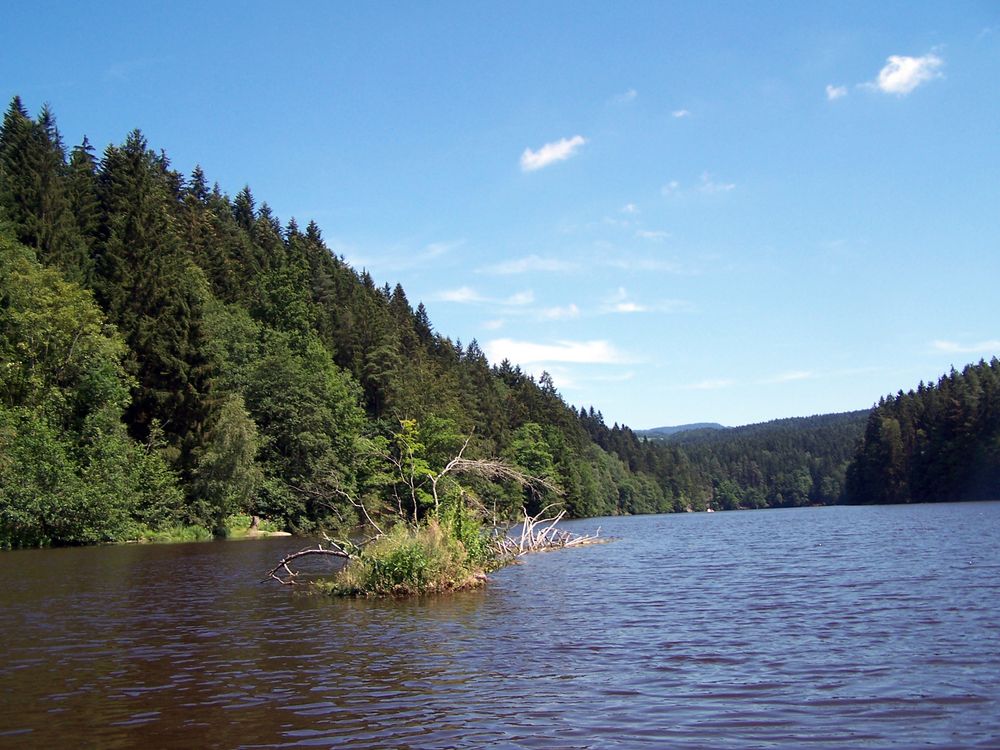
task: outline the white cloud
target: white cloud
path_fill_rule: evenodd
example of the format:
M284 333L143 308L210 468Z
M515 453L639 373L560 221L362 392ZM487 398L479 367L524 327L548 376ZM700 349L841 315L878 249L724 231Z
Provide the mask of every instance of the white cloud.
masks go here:
M697 191L706 194L717 194L730 192L736 188L736 183L716 182L707 170L700 175L699 183L697 187ZM661 194L668 198L681 195L688 190L682 190L682 186L680 182L676 180L672 180L661 187Z
M622 207L621 212L626 214L633 215L640 213L639 209L634 203L629 203Z
M453 290L447 290L442 292L437 295L437 299L441 301L464 304L485 302L486 300L474 290L470 287L464 286Z
M539 313L540 318L547 320L561 320L574 319L580 317L580 310L574 302L566 306L559 306L542 309Z
M619 313L630 313L645 312L649 309L637 303L630 301L626 301L617 303L612 307L613 311Z
M899 96L904 96L910 93L920 85L933 79L942 77L940 70L944 63L942 59L933 53L929 53L920 57L893 55L887 58L887 63L880 71L875 81L865 84L868 88Z
M618 314L627 314L653 312L671 312L685 307L686 303L676 300L663 300L654 304L643 304L633 300L625 288L620 287L605 299L602 309L603 313Z
M841 98L847 96L848 90L846 86L835 86L831 84L828 84L825 89L827 98L830 102Z
M461 304L494 304L508 307L512 306L516 307L531 304L534 300L534 293L530 290L518 292L504 299L496 299L485 297L469 286L464 286L456 289L443 291L432 297L438 301L449 302Z
M635 234L638 238L656 241L662 241L670 236L669 232L661 230L637 230Z
M703 193L710 194L725 193L731 191L736 187L735 183L719 183L714 181L707 171L702 173L700 180L699 190Z
M556 362L585 364L615 364L627 362L627 358L606 340L579 341L562 340L551 344L544 344L503 338L490 341L485 345L484 350L490 360L495 363L506 359L518 364Z
M563 138L558 141L545 144L537 151L526 148L519 159L522 170L526 172L540 169L558 161L565 160L573 156L577 149L586 143L586 139L578 134L570 138Z
M505 299L503 304L514 306L523 306L531 304L534 300L534 293L530 290L525 290L527 291L518 292Z
M511 275L532 272L569 272L578 270L579 266L575 263L554 258L546 258L535 255L530 255L525 257L504 262L479 269L479 272L500 275Z
M616 258L606 258L600 261L600 265L627 271L665 272L679 274L686 273L681 265L673 261L653 258L618 257Z
M626 104L635 100L639 93L633 88L631 88L626 91L614 97L613 101L618 104Z
M505 325L505 321L502 319L494 319L492 320L484 321L481 325L482 328L486 330L498 330Z
M671 113L674 118L679 119L686 118L691 116L691 112L686 109L679 109L675 110Z
M971 344L962 344L958 342L942 340L934 340L931 345L934 350L946 353L973 354L996 354L1000 353L1000 340L994 339Z
M436 242L430 243L425 246L424 250L420 255L420 261L436 258L446 254L464 244L464 240L447 242Z

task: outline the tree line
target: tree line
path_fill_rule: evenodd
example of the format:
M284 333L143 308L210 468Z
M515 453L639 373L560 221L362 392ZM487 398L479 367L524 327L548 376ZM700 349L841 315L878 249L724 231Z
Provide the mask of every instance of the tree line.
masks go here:
M868 416L863 439L847 475L846 500L851 503L897 503L1000 499L1000 361L995 357L943 375L936 384L920 383L916 390L881 399Z
M185 524L220 530L234 512L269 518L288 530L304 532L359 522L358 499L373 513L396 512L405 500L419 517L433 507L429 478L464 446L471 458L497 457L544 482L549 492L474 480L466 489L482 513L507 518L557 501L573 516L829 503L864 497L881 455L893 465L892 489L876 497L902 499L936 469L923 467L902 488L896 455L912 446L967 445L996 417L973 418L946 404L978 391L962 379L921 413L946 416L950 433L918 428L880 404L877 429L856 415L839 415L650 441L623 425L606 426L600 411L567 405L546 373L536 379L509 361L490 364L475 339L464 345L436 331L422 302L414 307L400 284L383 286L330 251L316 222L282 221L246 187L230 198L197 167L185 176L137 130L99 154L87 139L68 149L47 105L33 118L15 96L0 125L0 547L120 541ZM869 447L885 432L891 448L866 447L847 471L862 432ZM892 440L892 422L899 423L899 446ZM917 409L908 397L898 409ZM988 470L975 486L989 486ZM964 468L962 457L944 463Z
M435 331L423 303L413 307L402 286L377 285L368 272L355 270L329 250L316 223L283 222L246 187L230 198L198 168L185 177L136 130L98 154L87 140L68 150L47 105L33 118L16 96L5 112L0 139L0 546L109 541L133 537L145 529L187 523L217 529L233 511L268 517L297 532L354 521L358 512L344 497L371 496L370 508L415 493L421 513L427 503L428 487L405 487L374 456L438 467L471 435L469 456L498 456L552 482L572 516L671 509L676 501L651 476L633 473L619 457L594 444L573 408L566 404L547 375L536 379L508 361L491 366L475 340L465 345ZM482 487L480 503L499 515L513 515L553 499Z

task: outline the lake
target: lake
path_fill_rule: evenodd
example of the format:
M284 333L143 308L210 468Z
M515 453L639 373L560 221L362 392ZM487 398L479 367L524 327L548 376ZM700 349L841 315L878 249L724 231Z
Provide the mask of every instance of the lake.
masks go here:
M538 554L495 574L484 590L405 601L344 601L301 595L259 578L285 553L305 546L295 539L0 552L0 747L246 747L455 748L821 748L1000 747L1000 503L880 507L841 507L583 520L566 527L620 537L616 543Z

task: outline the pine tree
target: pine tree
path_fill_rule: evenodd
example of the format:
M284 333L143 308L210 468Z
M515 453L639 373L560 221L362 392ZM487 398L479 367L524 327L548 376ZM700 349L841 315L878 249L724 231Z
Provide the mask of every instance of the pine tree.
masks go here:
M207 281L180 243L172 216L172 187L165 181L161 160L149 150L141 132L133 131L122 147L108 147L102 162L99 183L103 220L99 245L97 289L102 303L123 332L136 358L135 368L139 383L127 416L135 437L145 439L155 421L160 423L182 469L189 468L191 451L202 441L201 431L210 413L209 387L212 369L203 348L203 309L209 294Z

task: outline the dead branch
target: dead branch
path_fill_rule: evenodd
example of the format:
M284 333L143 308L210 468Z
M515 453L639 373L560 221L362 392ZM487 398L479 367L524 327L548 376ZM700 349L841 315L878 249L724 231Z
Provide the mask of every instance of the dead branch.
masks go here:
M328 502L330 492L347 500L349 504L361 511L365 519L376 531L379 536L384 536L384 532L373 520L363 502L355 498L349 493L338 486L331 487L329 491L320 491L299 487L286 483L285 486L293 490L311 497L325 507L332 510L342 522L344 518L335 507Z
M324 534L325 539L329 546L324 548L322 542L318 543L316 547L310 547L287 555L281 559L275 567L268 571L267 576L261 583L271 580L275 580L284 585L297 585L296 578L300 572L291 569L288 564L293 560L312 555L329 556L351 560L355 556L346 550L355 547L351 543L331 539ZM285 570L284 578L279 574L279 570Z
M518 536L512 536L507 529L498 533L494 538L494 547L498 554L508 557L518 557L528 553L601 542L599 538L600 529L592 535L578 535L557 528L557 524L564 518L566 511L562 510L554 516L543 517L553 506L546 506L534 517L523 508L524 519Z

